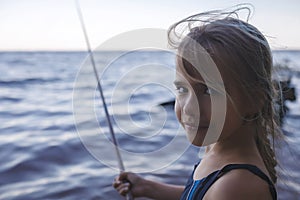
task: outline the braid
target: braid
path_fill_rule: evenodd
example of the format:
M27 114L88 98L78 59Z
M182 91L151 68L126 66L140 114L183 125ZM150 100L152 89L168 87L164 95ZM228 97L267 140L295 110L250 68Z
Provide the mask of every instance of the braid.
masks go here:
M278 136L280 135L280 130L274 118L275 115L272 101L270 100L272 96L268 95L269 100L267 101L268 103L263 107L262 114L259 121L257 121L257 126L260 131L257 131L256 139L256 143L257 147L266 167L273 182L276 183L277 179L277 174L275 168L277 166L277 162L276 157L274 150L274 139ZM270 141L270 140L272 140L272 146Z
M257 147L261 156L262 156L264 163L266 167L273 182L276 183L277 178L277 174L275 168L277 164L276 158L275 157L275 153L272 147L271 146L269 138L267 136L266 132L261 132L261 133L257 135L256 142Z

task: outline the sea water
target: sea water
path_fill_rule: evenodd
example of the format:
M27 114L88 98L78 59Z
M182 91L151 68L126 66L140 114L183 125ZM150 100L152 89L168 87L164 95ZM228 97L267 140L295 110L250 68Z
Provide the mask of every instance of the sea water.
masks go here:
M30 199L122 199L111 185L114 177L119 173L117 159L98 91L94 75L86 52L0 52L0 59L0 199ZM149 179L176 184L184 184L203 150L188 145L174 114L172 105L161 108L160 104L174 99L174 92L171 85L174 78L174 56L171 52L139 51L130 53L110 52L97 52L96 60L105 96L113 125L121 150L126 170L137 172ZM300 153L300 51L275 51L274 62L288 65L289 69L284 78L291 78L291 83L296 89L297 101L286 103L289 109L282 127L285 139L277 150L280 163L278 189L279 199L300 199L300 171L299 167Z

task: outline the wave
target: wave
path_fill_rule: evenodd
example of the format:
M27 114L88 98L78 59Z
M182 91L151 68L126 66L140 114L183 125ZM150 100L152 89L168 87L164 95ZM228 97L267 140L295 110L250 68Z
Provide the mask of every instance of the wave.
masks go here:
M22 98L10 97L4 96L6 97L0 97L0 102L6 101L15 103L19 102L23 100Z
M37 117L45 117L54 116L58 117L59 116L63 116L72 115L72 112L70 111L58 111L52 112L54 111L38 110L31 110L29 111L18 112L16 111L0 111L0 116L11 117L21 117L33 115Z
M0 185L7 183L17 183L20 179L25 180L33 180L42 176L55 174L58 166L62 167L62 166L74 164L82 162L90 157L87 152L81 144L80 140L76 138L69 141L65 141L60 144L52 145L47 144L49 143L40 144L34 147L29 148L16 145L11 145L6 147L6 151L9 150L14 152L14 156L10 159L6 159L5 163L0 167L0 177L1 175Z
M12 80L0 80L0 87L3 86L7 87L22 86L30 85L35 84L42 84L52 82L56 82L62 80L59 78L26 78L28 79Z

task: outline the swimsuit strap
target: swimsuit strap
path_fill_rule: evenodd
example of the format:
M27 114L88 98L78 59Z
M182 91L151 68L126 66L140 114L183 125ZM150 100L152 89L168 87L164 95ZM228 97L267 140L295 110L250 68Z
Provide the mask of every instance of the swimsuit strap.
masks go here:
M218 173L211 174L214 176L208 179L203 183L204 187L202 188L201 193L204 195L213 184L216 180L217 180L222 176L228 172L235 169L245 169L260 177L262 179L268 183L270 192L272 196L273 200L275 200L277 199L277 195L276 190L273 184L265 173L263 172L257 167L253 165L247 164L229 164L225 166L220 170L216 172Z

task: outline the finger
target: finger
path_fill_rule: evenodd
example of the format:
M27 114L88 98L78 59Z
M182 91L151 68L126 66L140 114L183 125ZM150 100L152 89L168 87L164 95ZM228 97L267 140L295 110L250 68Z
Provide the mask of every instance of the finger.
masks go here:
M120 186L121 183L122 185L122 182L117 180L118 181L114 181L112 184L113 187L116 188Z
M115 176L114 180L115 182L119 180L119 176Z
M130 173L126 172L121 172L119 175L118 180L123 181L123 180L127 180L128 178L128 174Z
M120 191L125 188L130 188L130 187L129 183L123 183L119 185L119 187L118 185L116 189L119 191Z
M131 182L129 181L129 177L131 173L129 172L121 172L120 175L115 177L113 182L112 185L121 195L121 191L124 195L125 194L130 190L131 186Z
M118 192L118 193L123 195L127 193L128 192L130 187L128 183L123 184L119 185L116 189Z
M124 196L128 193L129 189L129 187L128 186L124 186L123 188L119 190L119 193Z

